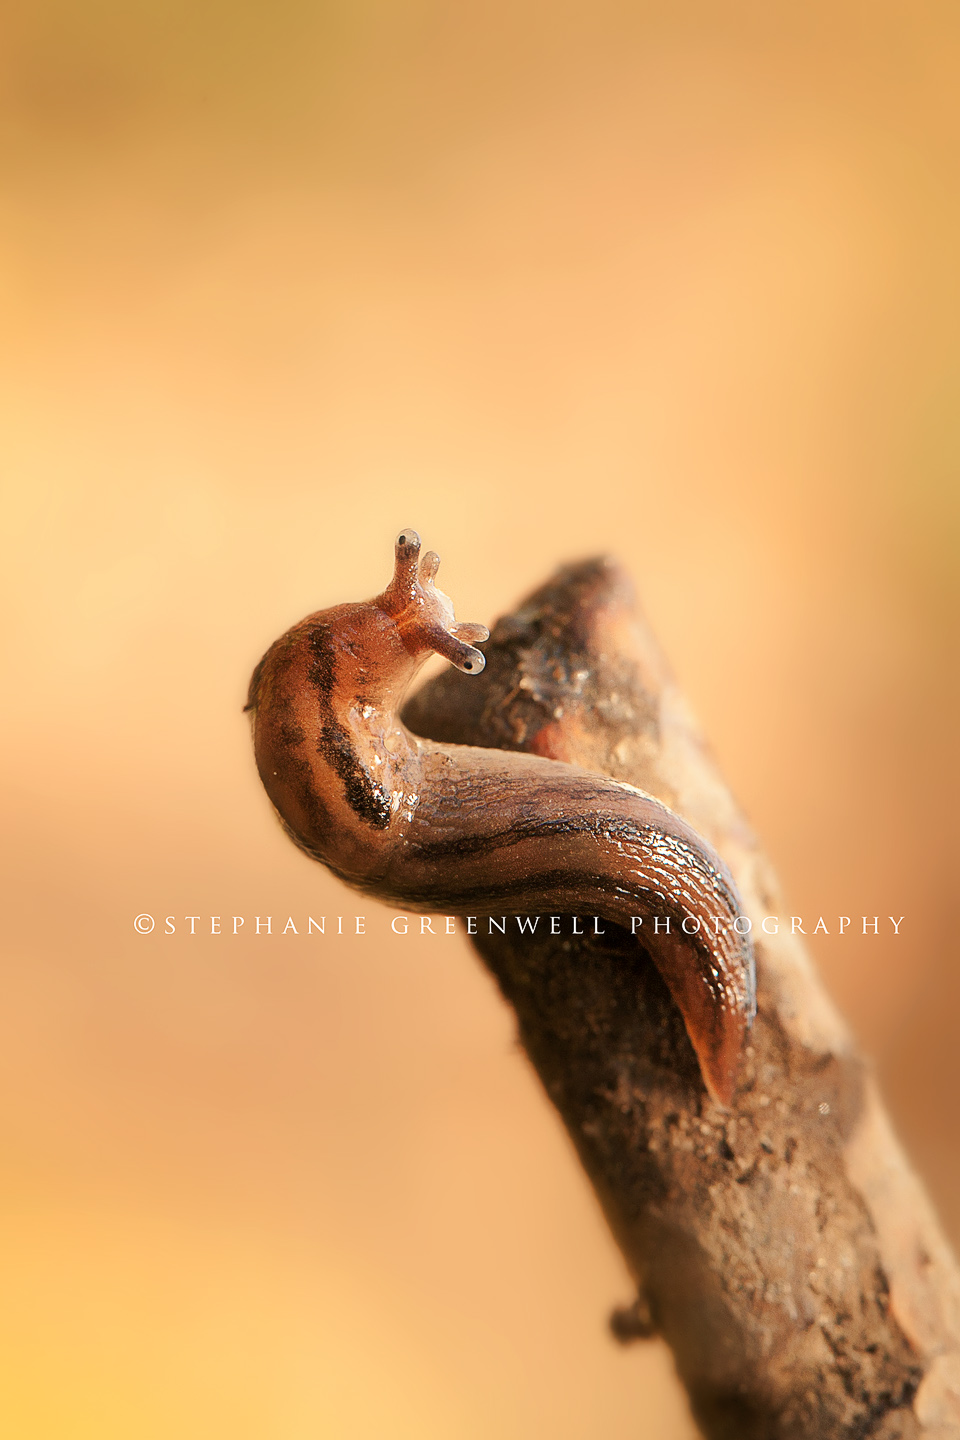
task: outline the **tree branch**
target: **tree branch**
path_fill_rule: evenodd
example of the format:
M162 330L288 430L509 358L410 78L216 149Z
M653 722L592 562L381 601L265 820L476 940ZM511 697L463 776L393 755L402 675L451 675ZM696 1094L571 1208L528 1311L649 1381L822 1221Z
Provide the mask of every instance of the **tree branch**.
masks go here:
M635 612L629 582L611 561L568 566L495 627L481 678L450 671L413 696L403 716L412 729L429 738L550 755L628 781L657 796L705 835L728 862L755 927L759 1010L746 1055L740 1092L729 1112L709 1101L679 1013L652 963L625 932L608 925L603 936L482 936L474 942L517 1015L522 1043L567 1127L638 1286L638 1302L611 1321L620 1339L658 1332L667 1340L705 1436L754 1440L960 1436L960 1276L925 1195L893 1136L872 1076L815 976L799 936L758 934L761 918L784 913L771 869L720 777L653 639Z

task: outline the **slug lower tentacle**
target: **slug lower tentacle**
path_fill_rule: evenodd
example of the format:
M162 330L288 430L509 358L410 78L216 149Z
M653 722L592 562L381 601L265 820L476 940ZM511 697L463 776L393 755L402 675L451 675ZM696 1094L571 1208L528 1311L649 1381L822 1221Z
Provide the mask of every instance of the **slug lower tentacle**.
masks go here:
M451 602L433 583L440 560L432 551L420 556L420 536L408 528L397 539L394 577L381 596L311 614L274 643L253 672L247 708L254 711L255 758L267 793L293 841L355 888L424 912L490 914L522 904L523 912L595 915L633 931L653 958L682 1013L707 1089L724 1104L734 1093L743 1040L756 1008L751 941L734 927L741 908L733 880L709 844L663 804L634 787L556 760L521 753L434 742L414 736L398 717L408 685L430 653L438 652L466 673L480 673L485 659L475 645L489 636L484 625L456 624Z

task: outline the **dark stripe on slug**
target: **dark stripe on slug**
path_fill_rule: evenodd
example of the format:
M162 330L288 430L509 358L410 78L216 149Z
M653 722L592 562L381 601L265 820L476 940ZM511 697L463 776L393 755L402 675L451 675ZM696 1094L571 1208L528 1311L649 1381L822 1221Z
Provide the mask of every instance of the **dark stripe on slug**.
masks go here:
M626 817L606 817L602 815L579 814L548 819L537 817L515 819L509 828L484 834L464 835L453 839L425 842L417 840L412 842L419 856L425 859L436 860L486 855L526 840L587 834L628 844L651 854L651 860L658 854L670 860L669 874L675 869L689 878L690 870L709 882L712 890L724 899L732 914L736 913L736 899L725 877L699 850L682 837L673 835L655 822L643 824Z
M361 760L348 731L335 717L332 698L336 677L336 650L329 627L319 624L309 634L309 647L314 660L307 670L307 678L317 691L323 722L316 748L342 781L347 802L358 818L375 829L387 829L392 815L390 794L370 773Z
M357 817L378 830L389 827L391 815L391 798L386 789L372 778L358 757L348 734L338 723L327 723L322 729L316 749L329 763L343 782L346 800Z
M413 908L418 907L434 912L440 902L452 912L470 909L478 900L484 903L475 909L475 913L485 915L500 907L503 901L519 896L536 897L542 893L551 893L574 887L633 899L647 893L658 902L654 908L665 914L663 899L657 892L629 888L615 882L609 876L587 875L581 870L572 867L538 871L513 880L492 884L489 880L472 885L430 886L418 890L408 874L404 873L402 885L392 898L403 899ZM376 893L387 896L391 893L381 878ZM586 906L581 913L589 913Z
M244 707L244 712L253 710L258 702L260 684L265 664L273 648L272 646L256 665L252 674L248 689L247 702Z
M526 819L517 817L507 829L488 833L464 834L455 839L425 842L413 841L416 852L425 859L435 859L486 855L528 839L546 838L560 835L601 834L604 828L601 818L587 815L578 815L547 820L537 817Z
M309 759L290 753L275 758L279 769L274 773L289 785L299 797L309 827L314 834L329 834L332 828L329 814L313 782L312 768ZM276 810L284 830L303 849L318 858L292 827L280 811Z
M728 922L738 914L737 900L724 876L695 848L655 827L628 822L618 825L617 839L624 851L624 862L631 851L637 869L631 874L625 865L617 881L592 880L600 893L626 899L641 893L658 898L651 911L678 918L699 918L706 925L712 915L725 914ZM520 822L514 829L483 837L472 837L412 846L419 860L439 865L468 857L477 858L524 841L555 838L559 835L592 834L609 839L610 827L601 819L585 816L573 820ZM718 943L707 946L711 953L749 955L740 937L731 944ZM577 886L582 882L582 873L575 865L569 870L556 869L551 874L565 877L568 883ZM533 886L546 877L541 873L527 877L516 884ZM453 900L444 899L451 909L457 908ZM747 958L735 962L750 967ZM639 873L647 883L638 886Z
M452 913L470 912L485 916L500 910L505 902L518 897L537 902L540 897L576 891L591 897L575 904L571 898L555 901L560 913L587 915L597 914L613 925L622 924L601 906L605 897L637 906L636 912L671 920L679 925L692 914L659 890L617 881L608 875L584 873L583 869L554 867L493 885L488 881L469 885L433 886L418 890L405 875L402 891L395 896L413 908L420 907L429 912L442 904ZM708 929L704 934L717 941L716 946L708 943L703 934L682 932L691 947L711 959L731 980L739 982L731 966L748 973L747 949L741 936L729 931L726 936L714 936ZM656 936L650 934L636 937L639 943L656 945ZM377 891L380 896L388 896L389 888L380 880Z

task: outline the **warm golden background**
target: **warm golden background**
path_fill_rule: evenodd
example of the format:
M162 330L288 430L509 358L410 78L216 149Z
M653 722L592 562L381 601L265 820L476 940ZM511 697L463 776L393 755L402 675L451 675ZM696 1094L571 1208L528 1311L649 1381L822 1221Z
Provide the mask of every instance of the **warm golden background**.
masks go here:
M463 942L136 937L133 915L356 913L356 902L285 842L258 787L242 704L248 672L270 639L306 611L381 588L398 528L412 523L445 557L441 578L465 619L491 619L562 559L610 548L624 559L734 787L770 848L795 913L906 915L900 940L824 939L813 947L832 991L877 1063L897 1121L954 1237L960 1234L958 982L946 858L952 810L947 623L956 588L949 510L957 492L958 9L914 0L568 0L330 0L40 3L11 18L2 51L2 467L8 493L5 969L0 1040L4 1238L0 1390L11 1440L531 1440L688 1440L694 1431L662 1346L614 1347L603 1321L629 1284L559 1125L514 1044L511 1019Z

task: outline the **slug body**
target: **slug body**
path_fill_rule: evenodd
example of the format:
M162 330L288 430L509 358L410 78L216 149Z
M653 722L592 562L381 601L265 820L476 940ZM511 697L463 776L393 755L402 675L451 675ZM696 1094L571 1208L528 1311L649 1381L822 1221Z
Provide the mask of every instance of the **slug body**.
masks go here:
M631 786L559 761L527 754L427 741L406 730L398 715L409 684L430 653L439 652L463 671L481 672L485 659L475 645L489 637L485 626L455 623L452 604L433 584L440 559L431 551L420 557L420 537L406 529L397 540L394 578L382 594L367 602L339 606L308 616L271 646L253 673L247 709L253 710L257 767L268 794L292 840L351 886L416 911L451 914L554 913L598 916L634 931L654 960L682 1013L707 1088L721 1104L733 1098L743 1040L756 1008L752 945L733 926L741 910L733 879L707 842L662 803Z

